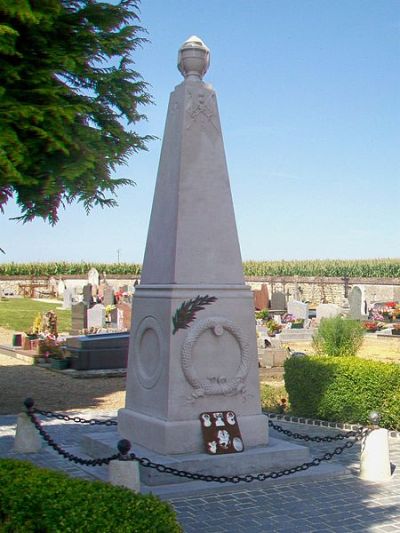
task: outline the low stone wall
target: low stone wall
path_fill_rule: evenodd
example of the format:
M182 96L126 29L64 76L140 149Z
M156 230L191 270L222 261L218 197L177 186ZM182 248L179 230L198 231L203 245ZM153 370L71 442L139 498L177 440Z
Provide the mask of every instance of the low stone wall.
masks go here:
M315 306L322 302L331 303L341 305L343 299L351 290L355 286L360 287L364 299L369 303L381 301L400 301L400 278L349 278L347 281L341 278L315 277L272 277L246 278L246 283L251 286L252 290L260 290L263 284L267 285L270 298L274 292L281 292L285 294L287 298L291 297L298 300L306 301Z
M287 277L267 276L246 278L246 283L254 290L259 290L263 284L267 285L270 299L273 293L278 291L284 293L288 297L297 298L308 302L312 305L317 305L322 302L341 304L347 287L347 293L355 286L360 287L364 299L369 303L380 301L400 300L400 278L350 278L347 282L341 278L315 277ZM58 294L57 286L60 279L64 281L66 287L83 287L87 282L87 277L82 275L75 276L45 277L0 276L0 290L5 296L9 293L22 296L45 297ZM107 282L117 290L121 285L133 283L137 278L133 276L120 276L111 278L107 278Z

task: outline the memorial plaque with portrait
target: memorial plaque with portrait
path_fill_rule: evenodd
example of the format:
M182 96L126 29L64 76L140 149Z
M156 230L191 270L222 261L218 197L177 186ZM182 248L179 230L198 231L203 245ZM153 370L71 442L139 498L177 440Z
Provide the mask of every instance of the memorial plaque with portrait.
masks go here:
M232 411L222 411L218 412L204 412L200 414L200 418L204 443L206 452L212 455L232 453L239 453L244 450L244 446L237 420L236 414Z

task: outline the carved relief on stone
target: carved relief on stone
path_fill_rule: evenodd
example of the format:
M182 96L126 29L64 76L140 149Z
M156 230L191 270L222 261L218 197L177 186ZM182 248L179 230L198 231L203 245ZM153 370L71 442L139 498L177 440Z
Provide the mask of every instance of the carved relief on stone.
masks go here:
M134 356L133 361L139 383L146 389L152 389L157 383L161 375L165 358L164 348L162 342L163 336L160 324L157 319L151 316L147 316L140 323L136 332L134 340Z
M199 122L202 127L206 127L209 122L210 122L218 133L219 129L219 122L217 116L217 111L215 93L200 89L196 91L192 90L188 92L188 99L186 107L186 112L189 116L188 129L194 122Z
M192 396L194 399L205 396L212 395L219 395L232 396L245 393L245 380L249 371L251 361L249 351L248 341L246 337L239 328L232 322L222 317L212 317L198 321L191 327L182 347L181 356L181 366L186 379L193 388ZM240 349L240 363L236 375L231 378L227 378L223 376L213 376L210 378L200 379L192 363L192 352L194 345L202 334L210 328L217 337L223 335L226 329L236 340Z

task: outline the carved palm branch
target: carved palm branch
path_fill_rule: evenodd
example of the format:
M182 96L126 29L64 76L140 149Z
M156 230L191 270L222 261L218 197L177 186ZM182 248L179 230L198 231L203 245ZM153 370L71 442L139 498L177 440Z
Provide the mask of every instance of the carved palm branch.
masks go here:
M206 295L204 296L198 296L192 299L183 302L181 306L177 309L172 319L173 327L174 325L173 334L174 334L180 329L187 329L191 323L196 319L196 313L204 309L206 305L208 305L216 301L218 299L215 297Z

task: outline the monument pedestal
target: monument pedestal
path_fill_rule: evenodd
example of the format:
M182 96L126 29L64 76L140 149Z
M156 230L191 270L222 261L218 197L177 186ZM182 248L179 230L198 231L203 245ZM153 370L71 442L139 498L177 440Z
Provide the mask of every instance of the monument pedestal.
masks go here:
M204 453L172 454L161 454L141 446L133 446L131 450L140 458L144 457L155 463L180 470L206 475L225 476L230 476L265 473L276 471L300 465L310 460L309 448L274 438L270 438L269 445L249 448L240 453L214 456ZM115 429L105 434L96 434L84 436L82 443L86 453L93 457L103 457L112 455L116 449L116 444L121 437ZM191 482L190 479L159 472L155 469L140 465L140 483L150 487L159 487L166 485ZM226 486L222 483L220 487Z
M120 433L126 438L132 442L134 449L138 445L134 442L140 441L142 447L148 448L159 454L176 454L176 450L179 449L179 454L193 453L193 450L203 451L204 447L199 420L168 421L141 414L128 409L121 409L119 413L119 420L118 425ZM261 442L266 442L267 438L268 424L266 416L261 414L237 417L239 426L243 439L245 447L257 446ZM145 428L144 432L140 428Z

